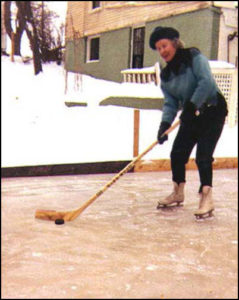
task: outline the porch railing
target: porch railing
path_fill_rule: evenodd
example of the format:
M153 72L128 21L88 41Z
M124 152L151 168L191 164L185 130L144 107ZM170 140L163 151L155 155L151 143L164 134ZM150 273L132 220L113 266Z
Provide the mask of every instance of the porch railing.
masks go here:
M237 84L238 70L230 64L226 62L214 61L209 61L213 76L218 86L224 95L228 105L228 110L229 112L226 121L231 128L236 125L238 121L238 102L237 91L238 87ZM137 69L130 69L122 70L121 73L123 76L123 82L139 83L141 84L154 82L158 86L160 86L160 69L158 61L154 66L145 68Z

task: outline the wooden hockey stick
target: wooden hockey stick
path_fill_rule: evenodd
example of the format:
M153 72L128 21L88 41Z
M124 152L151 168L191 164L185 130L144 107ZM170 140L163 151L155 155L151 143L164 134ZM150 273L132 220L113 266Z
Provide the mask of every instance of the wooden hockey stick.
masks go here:
M144 151L134 159L124 168L116 175L103 187L94 195L80 207L74 210L70 211L66 211L44 210L37 210L35 214L35 218L54 221L57 219L62 219L65 221L72 221L78 217L87 207L91 204L101 195L114 183L123 175L131 169L135 164L137 162L146 154L155 147L158 143L158 141L156 141L153 143ZM162 136L168 134L178 126L180 122L180 120L179 120L174 124L167 130L165 132Z

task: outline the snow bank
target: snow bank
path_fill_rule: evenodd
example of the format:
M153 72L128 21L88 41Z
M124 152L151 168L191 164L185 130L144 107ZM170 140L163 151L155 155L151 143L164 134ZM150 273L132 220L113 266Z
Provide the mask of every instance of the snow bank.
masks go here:
M77 79L74 73L68 73L68 89L65 95L65 72L62 66L51 64L43 65L43 72L34 77L32 64L24 64L19 61L11 63L9 58L2 56L2 167L74 163L108 161L131 160L133 151L133 109L124 107L104 106L98 106L99 102L107 97L116 95L121 96L149 97L156 98L162 97L161 90L153 84L142 85L130 83L119 83L97 79L84 75ZM161 119L161 112L154 110L141 110L140 117L140 152L144 150L155 141L159 124ZM237 157L237 127L231 128L225 125L224 131L215 151L215 157ZM152 159L169 158L171 148L177 129L170 134L169 141L163 145L155 147L145 158ZM65 105L65 100L70 101L86 102L88 106L84 107L74 107L70 108Z

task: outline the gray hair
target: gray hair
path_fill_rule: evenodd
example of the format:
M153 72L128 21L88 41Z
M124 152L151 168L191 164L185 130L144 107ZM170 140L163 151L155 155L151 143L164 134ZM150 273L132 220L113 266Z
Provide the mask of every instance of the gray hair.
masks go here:
M173 44L176 49L183 49L185 46L184 42L182 41L178 38L174 38L173 40Z

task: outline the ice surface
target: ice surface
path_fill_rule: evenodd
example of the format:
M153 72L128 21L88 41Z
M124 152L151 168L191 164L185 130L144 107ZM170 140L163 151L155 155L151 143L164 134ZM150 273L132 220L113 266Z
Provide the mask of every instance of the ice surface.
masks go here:
M127 173L93 203L75 220L58 226L53 222L34 219L36 209L71 210L81 206L104 185L112 179L113 174L16 178L2 179L2 298L7 299L11 298L26 299L37 298L41 299L118 298L131 298L210 299L237 298L238 292L237 276L238 272L238 231L237 226L238 208L237 169L214 170L214 183L213 194L215 205L214 218L197 221L193 214L198 205L198 171L187 171L186 197L184 206L160 210L156 210L157 201L171 192L172 188L170 172Z

